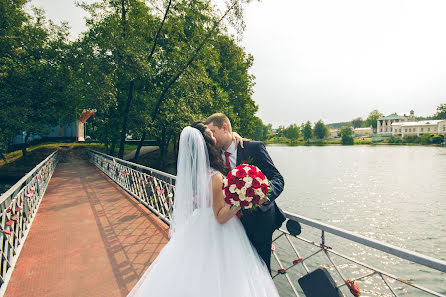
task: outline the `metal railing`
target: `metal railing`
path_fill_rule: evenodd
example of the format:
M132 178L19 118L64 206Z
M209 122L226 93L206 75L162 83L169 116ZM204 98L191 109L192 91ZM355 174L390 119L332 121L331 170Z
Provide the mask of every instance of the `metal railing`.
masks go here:
M298 279L318 267L322 266L328 269L341 293L345 295L361 296L355 286L359 286L363 296L422 296L420 295L446 297L446 262L375 240L329 225L285 211L288 221L297 222L305 227L304 232L308 238L304 237L287 223L287 228L277 230L275 234L272 255L275 260L275 268L272 275L278 285L281 296L299 296L303 294L298 285ZM89 151L90 161L128 192L168 224L170 224L175 188L175 176L153 169L93 151ZM436 291L416 284L413 279L408 280L356 259L354 250L360 245L375 252L383 253L386 257L394 256L401 261L407 261L403 266L415 269L412 264L418 265L424 269L430 269L426 272L435 279L441 288ZM335 260L345 262L336 264ZM341 251L337 250L334 246L339 247ZM400 273L408 268L403 268ZM443 293L437 292L442 289Z
M139 201L148 208L167 224L170 224L173 207L173 203L175 176L150 168L107 155L96 151L89 151L89 158L92 163Z
M0 209L1 213L0 228L0 252L1 256L0 263L0 296L3 296L14 267L29 231L49 182L57 164L58 151L55 151L21 179L0 197Z

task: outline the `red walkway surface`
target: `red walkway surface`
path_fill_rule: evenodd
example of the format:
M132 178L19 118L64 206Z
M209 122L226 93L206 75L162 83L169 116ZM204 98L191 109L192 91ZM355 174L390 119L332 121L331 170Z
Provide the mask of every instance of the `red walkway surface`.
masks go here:
M142 207L117 185L89 163L81 161L76 163L62 163L58 164L28 235L7 288L5 297L21 296L44 297L59 296L126 296L168 240L168 229L160 220Z

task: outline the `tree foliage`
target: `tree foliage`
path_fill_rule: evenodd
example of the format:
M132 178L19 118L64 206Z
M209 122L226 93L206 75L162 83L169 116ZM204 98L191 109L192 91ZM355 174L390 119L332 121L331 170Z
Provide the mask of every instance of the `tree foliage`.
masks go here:
M446 104L440 104L437 108L437 113L435 114L435 118L438 119L446 119Z
M377 120L384 115L377 110L372 110L374 111L370 112L366 120L366 125L368 126L372 126L374 130L375 129L377 128Z
M347 145L353 145L354 141L353 138L353 131L351 127L349 126L345 126L341 128L340 132L341 134L342 144Z
M300 127L295 124L291 124L291 125L287 127L284 131L284 136L293 141L295 141L299 138L300 134Z
M313 131L312 126L310 121L307 121L302 127L302 134L305 141L309 142L313 135Z
M328 129L327 127L322 120L320 120L314 124L313 134L317 139L321 139L319 140L326 138L328 135Z

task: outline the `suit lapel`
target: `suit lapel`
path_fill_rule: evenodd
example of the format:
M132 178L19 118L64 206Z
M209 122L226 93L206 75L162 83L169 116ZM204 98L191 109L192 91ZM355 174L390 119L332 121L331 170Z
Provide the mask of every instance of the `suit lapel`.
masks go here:
M242 161L242 149L240 145L240 143L237 148L237 153L236 166L240 165L240 164Z

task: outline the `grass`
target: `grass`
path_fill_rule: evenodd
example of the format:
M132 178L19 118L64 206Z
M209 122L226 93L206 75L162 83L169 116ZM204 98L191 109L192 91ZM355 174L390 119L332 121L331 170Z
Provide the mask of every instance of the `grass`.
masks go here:
M105 152L105 145L102 143L77 142L70 143L59 142L49 142L40 144L36 145L33 145L27 148L27 152L31 152L38 149L43 148L53 148L57 149L59 147L70 149L77 147L82 147L87 149L91 149L103 152ZM15 161L19 159L23 156L22 150L18 150L5 154L6 162L0 158L0 167L6 164L6 163L10 163ZM125 144L124 155L132 151L137 149L138 145L132 144Z

